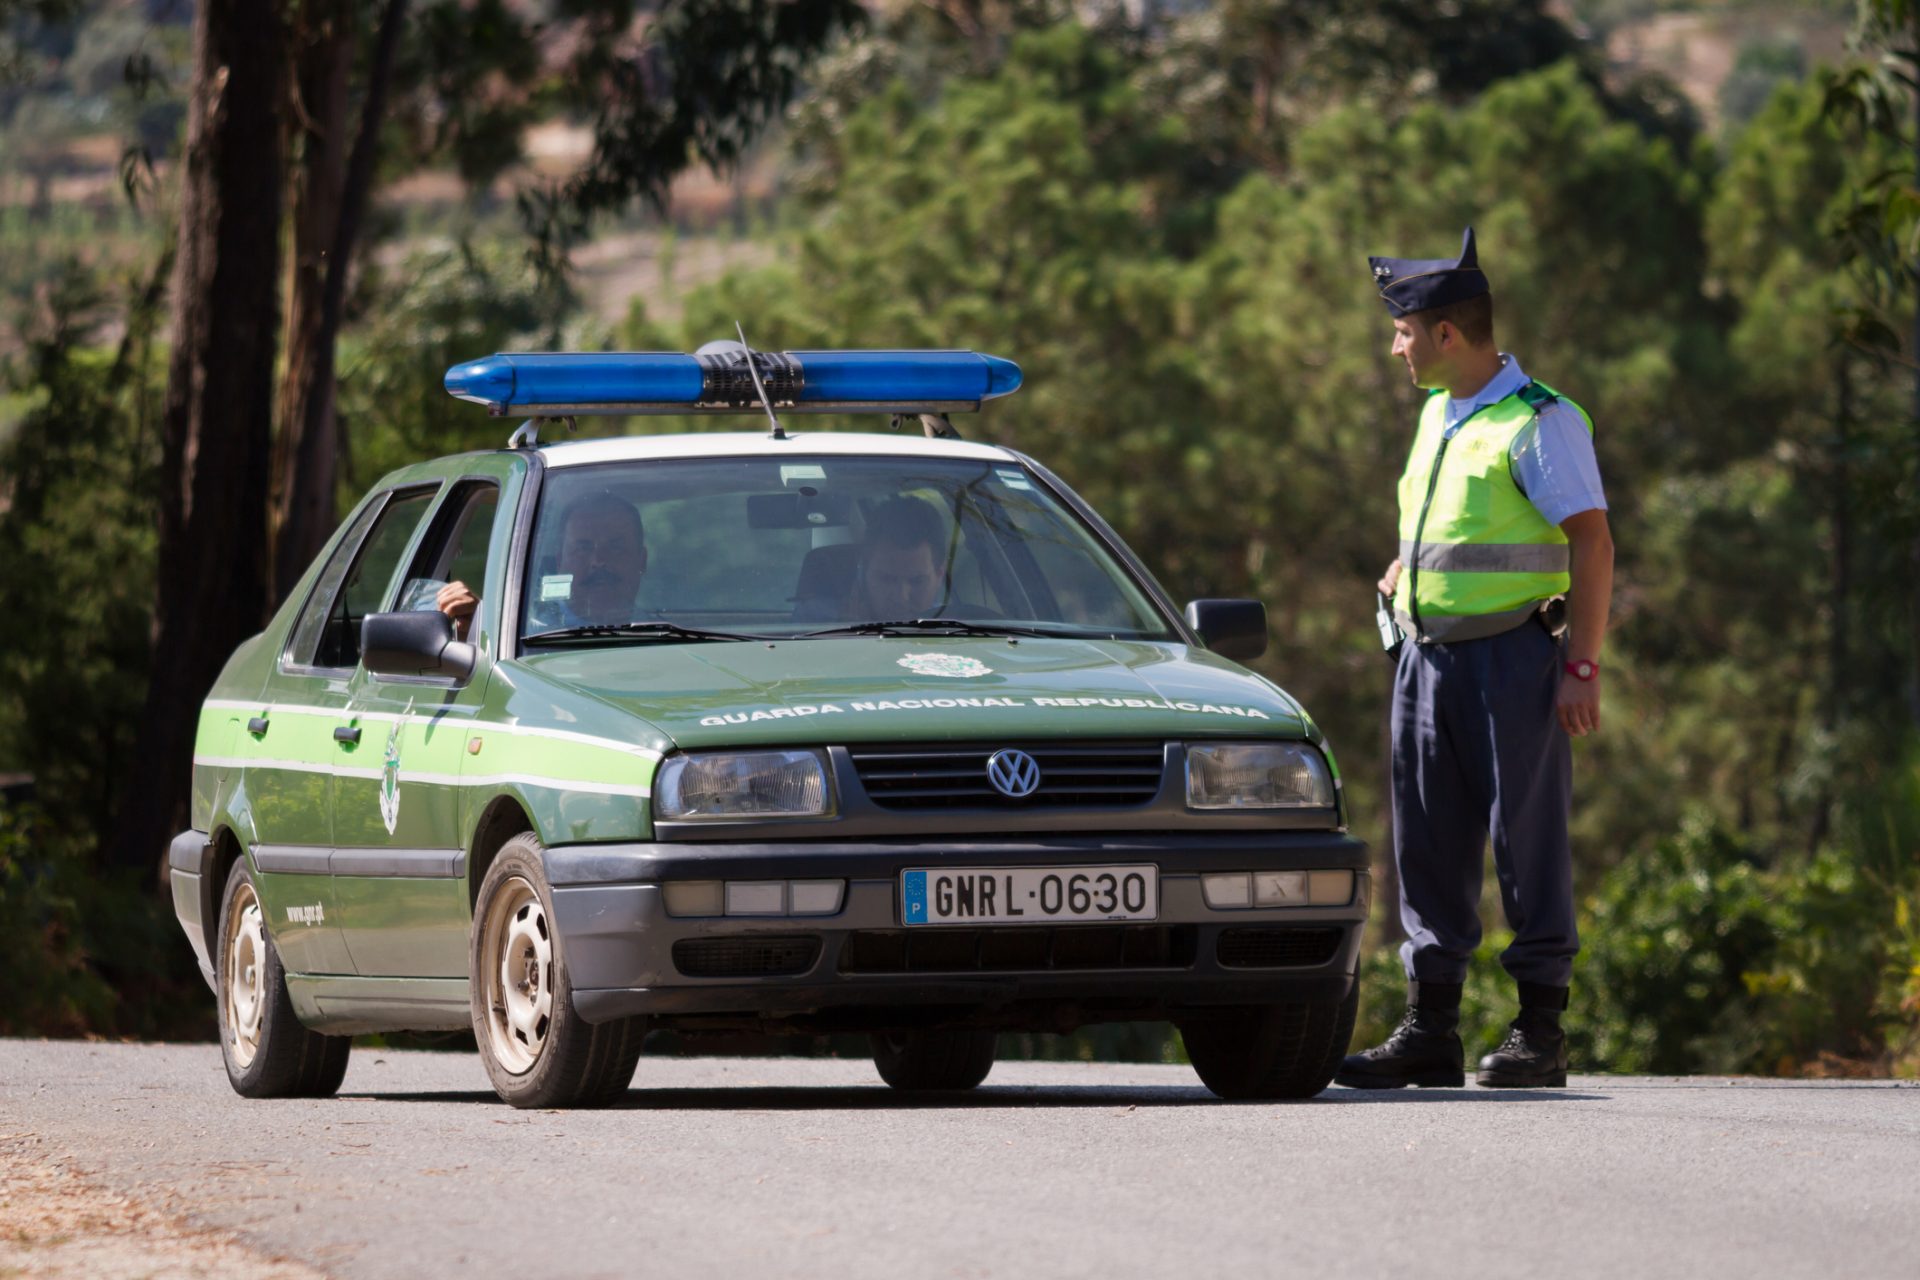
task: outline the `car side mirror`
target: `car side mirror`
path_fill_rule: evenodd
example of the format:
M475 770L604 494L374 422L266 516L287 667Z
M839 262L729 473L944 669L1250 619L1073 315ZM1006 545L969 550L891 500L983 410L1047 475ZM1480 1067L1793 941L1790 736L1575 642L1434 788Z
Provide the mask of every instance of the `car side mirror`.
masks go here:
M1209 650L1231 659L1245 661L1260 657L1268 647L1266 608L1261 601L1247 599L1196 599L1186 604L1185 617L1188 624L1198 634Z
M361 649L363 666L371 674L387 676L438 676L463 680L471 675L478 661L475 646L454 639L452 618L436 610L367 614L362 623Z

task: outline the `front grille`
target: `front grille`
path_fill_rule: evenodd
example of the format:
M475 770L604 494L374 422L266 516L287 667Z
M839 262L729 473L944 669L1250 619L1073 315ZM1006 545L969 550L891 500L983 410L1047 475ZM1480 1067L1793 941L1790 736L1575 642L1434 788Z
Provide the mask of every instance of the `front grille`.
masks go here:
M849 935L840 961L843 974L905 973L968 973L1118 969L1181 969L1191 967L1197 948L1195 926L1084 925L1080 926L856 931Z
M1344 930L1338 927L1264 926L1224 929L1216 945L1219 965L1229 968L1274 968L1315 966L1329 962L1338 950Z
M811 936L743 936L734 937L681 939L673 944L672 953L675 966L684 976L702 978L793 976L804 973L813 967L821 948L820 938Z
M1164 746L1161 742L1075 743L989 743L975 744L937 744L849 748L850 759L870 799L881 808L904 810L963 808L1091 807L1134 806L1148 803L1159 793L1164 769ZM987 762L996 751L1013 746L1032 755L1040 770L1040 784L1032 795L1016 800L1002 794L988 781Z

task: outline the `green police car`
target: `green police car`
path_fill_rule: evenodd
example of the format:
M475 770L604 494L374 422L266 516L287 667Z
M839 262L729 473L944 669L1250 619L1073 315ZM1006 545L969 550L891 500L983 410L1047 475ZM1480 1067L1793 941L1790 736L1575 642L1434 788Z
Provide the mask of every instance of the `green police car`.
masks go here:
M1224 1098L1307 1097L1325 1088L1348 1045L1357 997L1356 958L1370 891L1365 847L1348 833L1338 774L1322 736L1294 698L1236 663L1265 649L1265 609L1253 601L1198 600L1178 610L1116 534L1045 466L1013 449L959 440L947 417L1018 388L1016 365L972 352L757 352L725 342L694 353L499 355L449 370L452 393L527 420L505 449L428 461L387 475L353 510L267 629L235 652L202 708L193 763L193 823L169 851L174 906L217 1001L223 1056L233 1088L248 1097L332 1094L356 1033L471 1028L495 1091L514 1106L604 1105L629 1087L647 1031L867 1033L883 1080L906 1090L967 1089L987 1077L1001 1030L1064 1032L1101 1021L1173 1020L1205 1085ZM753 413L771 429L545 443L578 414ZM778 417L809 412L892 414L891 433L788 432Z

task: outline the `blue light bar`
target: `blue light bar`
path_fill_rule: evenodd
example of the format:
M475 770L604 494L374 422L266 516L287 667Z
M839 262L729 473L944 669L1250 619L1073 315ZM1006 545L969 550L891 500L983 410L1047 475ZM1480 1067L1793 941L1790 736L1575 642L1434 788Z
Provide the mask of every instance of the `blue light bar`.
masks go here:
M498 354L451 367L445 376L445 387L452 396L486 405L492 414L675 414L761 411L743 347L732 343L711 345L695 355L672 353L542 353ZM1014 362L969 351L925 350L921 351L805 351L752 354L773 407L784 412L948 412L977 410L983 401L1011 394L1021 385L1022 373Z

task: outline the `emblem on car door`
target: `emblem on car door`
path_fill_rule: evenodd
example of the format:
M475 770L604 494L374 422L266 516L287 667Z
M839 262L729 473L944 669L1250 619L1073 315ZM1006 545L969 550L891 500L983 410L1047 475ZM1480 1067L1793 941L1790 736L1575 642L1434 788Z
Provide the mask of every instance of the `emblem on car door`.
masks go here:
M412 705L411 699L406 711L395 718L386 741L379 792L379 803L381 815L388 834L392 835L396 830L399 806L400 737L405 723L410 716Z
M1002 749L990 756L987 765L988 778L997 791L1009 798L1020 799L1032 795L1042 780L1038 763L1030 754L1018 749Z

